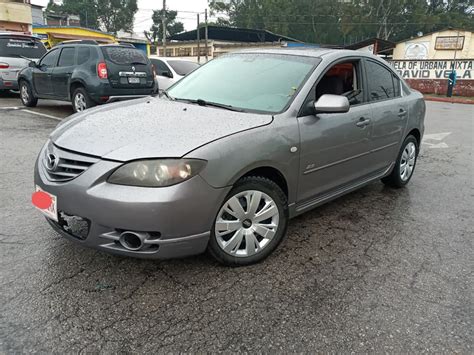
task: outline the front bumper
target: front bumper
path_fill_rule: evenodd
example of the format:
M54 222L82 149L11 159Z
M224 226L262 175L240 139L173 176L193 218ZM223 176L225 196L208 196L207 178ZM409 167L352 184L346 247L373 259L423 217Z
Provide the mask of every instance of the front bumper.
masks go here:
M47 219L52 227L68 239L84 246L116 254L135 257L161 259L181 257L202 253L206 249L214 219L223 200L230 188L217 189L210 186L198 175L180 184L164 188L144 188L110 184L106 181L109 174L123 163L101 160L97 161L78 177L66 182L49 181L41 160L44 154L42 150L35 167L35 184L45 191L56 196L58 213L65 216L77 218L87 221L87 230L84 235L78 235L72 230L71 225L64 226L64 219L60 219L60 223ZM125 248L118 242L119 234L125 231L149 233L153 238L142 250L132 251Z

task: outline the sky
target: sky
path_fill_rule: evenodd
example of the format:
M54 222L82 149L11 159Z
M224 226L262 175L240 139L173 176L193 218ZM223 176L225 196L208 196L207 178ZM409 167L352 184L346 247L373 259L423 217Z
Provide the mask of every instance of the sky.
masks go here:
M203 12L208 6L208 0L166 0L168 10L178 10L178 20L184 24L185 30L192 30L196 28L197 21L195 12ZM138 0L138 7L139 9L135 16L134 32L141 33L145 30L149 30L152 24L151 17L154 9L158 9L162 7L162 0ZM31 3L38 5L47 6L48 0L31 0ZM205 15L199 15L203 18Z

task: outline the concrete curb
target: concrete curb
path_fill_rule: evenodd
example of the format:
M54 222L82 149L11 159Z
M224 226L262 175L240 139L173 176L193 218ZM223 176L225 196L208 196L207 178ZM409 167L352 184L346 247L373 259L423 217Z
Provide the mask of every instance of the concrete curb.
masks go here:
M470 100L459 98L438 97L427 96L424 96L424 99L427 101L443 102L452 103L465 104L469 104L474 105L474 100Z

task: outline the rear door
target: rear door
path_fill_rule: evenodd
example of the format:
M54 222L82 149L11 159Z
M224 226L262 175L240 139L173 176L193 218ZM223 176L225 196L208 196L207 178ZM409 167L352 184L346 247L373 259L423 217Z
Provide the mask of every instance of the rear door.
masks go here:
M402 97L401 84L398 78L389 67L375 60L367 59L365 63L368 86L370 104L372 112L372 130L371 147L373 162L376 168L381 168L388 167L396 158L402 138L403 133L408 120L407 118L408 112L405 98Z
M149 60L142 51L135 49L137 48L118 46L104 46L101 47L107 67L108 73L108 79L111 86L115 88L126 89L135 89L152 88L154 84L154 79L151 64Z
M36 91L40 96L53 96L54 93L51 80L53 71L57 64L59 57L60 49L54 48L43 57L40 61L37 68L34 68L33 73L33 84Z
M58 65L53 69L52 76L52 84L55 97L63 99L69 99L69 92L71 76L75 66L76 48L74 47L63 47L61 51L59 58Z

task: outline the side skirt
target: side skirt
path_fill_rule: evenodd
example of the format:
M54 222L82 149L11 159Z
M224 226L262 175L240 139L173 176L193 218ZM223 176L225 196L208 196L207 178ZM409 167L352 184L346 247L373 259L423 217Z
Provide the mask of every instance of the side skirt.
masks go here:
M395 163L393 161L388 167L378 171L365 177L362 179L355 182L344 185L337 188L336 189L318 196L310 200L300 203L290 205L289 208L290 218L292 218L339 197L356 190L374 181L384 177L391 172Z

